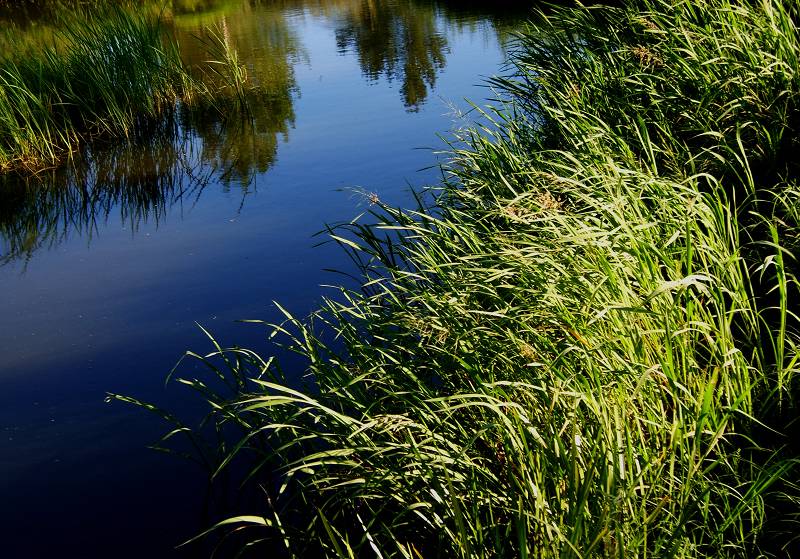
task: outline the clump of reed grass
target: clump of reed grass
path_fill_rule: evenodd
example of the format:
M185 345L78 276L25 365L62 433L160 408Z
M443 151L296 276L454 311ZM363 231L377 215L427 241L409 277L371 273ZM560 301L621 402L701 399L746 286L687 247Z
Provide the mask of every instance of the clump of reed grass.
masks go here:
M85 140L97 137L128 137L138 133L157 121L163 113L174 109L176 101L197 92L183 68L176 46L163 38L159 22L118 10L101 17L92 17L72 23L61 31L57 44L17 59L9 52L0 58L0 169L21 168L39 168L53 163Z
M620 8L560 8L524 32L512 57L511 77L493 81L502 99L485 115L492 123L453 142L453 157L435 203L407 212L379 205L371 225L353 222L330 232L362 269L363 289L343 290L307 322L288 315L270 334L307 359L308 389L291 384L276 362L240 348L215 348L200 358L228 389L219 391L203 378L181 379L210 401L209 423L228 437L200 452L216 476L238 463L266 494L263 508L219 523L218 528L237 525L250 547L268 539L291 556L364 557L721 557L784 556L795 546L798 448L780 433L792 426L777 419L796 417L798 338L793 248L797 239L797 173L791 154L796 141L799 35L788 0L738 3L725 0L631 0ZM201 435L180 423L166 438L184 433L200 446Z
M187 126L210 115L228 120L231 116L252 119L251 103L263 101L264 91L248 78L247 70L222 29L208 29L198 40L204 43L211 58L198 67L188 67L182 60L176 43L162 27L160 19L151 14L137 15L128 9L94 9L87 14L62 20L51 46L27 47L0 55L0 172L14 169L36 171L59 162L81 145L96 139L139 139L160 134L164 124L178 116Z

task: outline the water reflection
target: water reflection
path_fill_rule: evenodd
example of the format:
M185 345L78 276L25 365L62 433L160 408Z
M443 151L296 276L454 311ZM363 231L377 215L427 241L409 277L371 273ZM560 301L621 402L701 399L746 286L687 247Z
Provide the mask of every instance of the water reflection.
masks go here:
M288 141L289 131L295 121L293 102L299 93L293 69L304 54L299 40L280 9L275 7L255 8L249 4L204 1L202 5L206 11L202 11L196 2L176 12L173 30L184 60L198 77L213 88L222 86L215 84L215 74L209 71L209 44L213 43L215 35L245 63L248 79L246 94L247 111L243 115L235 106L206 110L186 111L186 123L202 140L202 161L224 171L218 176L224 185L238 184L246 186L255 174L267 172L276 159L279 140Z
M437 25L437 15L434 5L408 0L392 2L362 1L349 3L336 29L336 45L342 53L351 48L357 52L362 71L369 79L376 80L382 76L390 80L400 80L402 84L400 90L404 105L410 110L417 110L427 97L429 88L434 88L437 73L445 67L448 44L445 36Z
M168 19L168 29L180 43L182 56L196 74L208 83L208 37L204 35L204 24L193 17L185 18L185 14L212 16L211 22L220 28L222 39L247 63L249 83L246 93L247 112L221 102L214 106L183 107L173 121L163 122L154 130L148 130L146 136L118 146L90 146L63 167L30 176L0 176L0 265L17 260L27 261L39 249L52 248L71 237L80 236L90 242L114 213L118 214L122 224L134 232L144 223L158 224L174 205L198 197L209 182L221 185L224 190L241 189L243 201L256 174L266 172L275 163L280 139L286 141L295 119L293 100L298 93L292 66L300 55L299 43L279 9L260 10L255 18L250 7L238 2L206 2L189 6L176 2L175 17ZM232 15L220 11L220 3L237 10ZM36 12L43 20L48 12Z
M159 223L174 204L198 197L210 179L210 173L191 169L186 151L192 146L189 141L177 142L174 135L163 132L153 136L150 141L133 142L116 148L81 154L72 163L61 168L43 172L34 177L8 177L0 182L0 265L16 260L28 261L38 249L53 248L70 237L81 236L89 243L113 215L118 215L123 225L135 232L142 223Z
M331 47L342 56L354 55L366 80L398 82L401 102L408 111L419 111L435 87L439 74L445 69L451 48L448 34L468 26L488 25L488 32L502 38L524 8L487 10L484 3L420 0L174 0L168 3L130 0L120 5L163 16L166 31L178 41L182 57L197 75L209 82L209 29L213 29L245 64L250 84L247 90L248 112L244 115L232 105L180 110L175 122L166 122L146 139L122 147L94 146L62 168L31 177L4 177L0 182L0 265L30 258L39 249L53 247L69 237L80 236L91 242L114 211L133 232L143 223L160 223L175 205L200 194L209 182L225 190L240 189L244 200L254 177L267 172L276 162L281 141L288 142L295 123L295 104L301 93L295 75L297 65L308 62L308 55L296 28L298 18L322 19L333 32ZM0 9L0 49L52 42L54 29L72 17L86 17L87 5L76 0L60 0L54 3L25 3L23 10Z

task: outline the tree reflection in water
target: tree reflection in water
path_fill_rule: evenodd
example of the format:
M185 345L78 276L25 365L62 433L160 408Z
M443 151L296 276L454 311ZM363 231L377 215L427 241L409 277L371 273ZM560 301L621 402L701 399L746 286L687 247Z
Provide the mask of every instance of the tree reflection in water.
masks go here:
M350 2L336 30L337 47L343 52L350 48L356 50L363 73L373 81L383 76L390 80L402 80L401 91L404 105L410 110L418 110L428 95L428 89L434 87L438 71L445 67L447 50L447 40L444 34L437 29L437 12L433 4L406 0L390 2L380 2L373 0L364 0L357 2Z
M236 52L246 67L248 78L246 115L231 106L183 108L174 122L164 122L160 128L124 146L89 146L65 167L28 178L8 176L0 179L0 264L28 259L40 248L54 246L70 236L94 237L112 212L118 212L126 225L134 231L143 223L160 223L172 206L197 196L212 181L226 190L240 189L244 201L255 175L269 171L276 159L280 140L287 141L295 121L294 102L300 93L293 68L307 56L290 18L298 14L327 19L334 27L335 45L341 53L354 52L362 72L369 80L398 80L403 104L410 112L421 109L449 55L448 31L490 22L491 30L502 38L526 7L513 2L490 10L482 3L458 1L406 0L176 0L165 4L160 0L129 0L116 4L161 15L167 32L176 38L185 62L212 87L224 87L208 77L209 51L202 41L209 27L217 29L226 46ZM90 9L70 11L41 9L35 2L22 11L0 11L0 47L17 44L24 49L52 40L52 30L69 17L87 17ZM65 5L78 0L55 0Z
M185 125L202 140L202 160L213 167L221 170L219 177L224 186L239 185L245 190L255 174L267 172L276 159L279 137L288 142L289 129L294 125L295 117L293 105L294 98L299 94L293 68L303 55L299 40L287 22L284 10L270 2L264 6L236 3L227 12L213 11L210 19L207 12L176 12L173 21L175 35L181 47L182 56L197 76L214 88L224 88L223 84L215 83L214 75L207 70L209 54L204 42L208 40L207 26L214 25L228 48L238 53L239 58L245 63L248 79L246 90L247 113L243 114L234 107L221 106L218 110L187 110ZM212 4L207 0L204 5Z

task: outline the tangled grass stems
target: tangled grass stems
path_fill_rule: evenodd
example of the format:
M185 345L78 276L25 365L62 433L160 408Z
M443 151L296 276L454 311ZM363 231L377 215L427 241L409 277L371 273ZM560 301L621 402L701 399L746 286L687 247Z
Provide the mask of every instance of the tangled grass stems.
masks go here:
M187 434L216 476L238 462L268 495L262 510L226 520L217 527L238 524L245 543L276 542L292 557L724 557L783 556L795 546L798 450L783 419L797 416L798 323L796 314L797 168L791 154L797 146L799 33L789 0L738 3L726 0L631 0L620 7L558 9L521 34L509 77L493 80L501 99L486 115L491 124L455 140L447 177L433 205L406 212L381 205L372 212L375 224L349 223L331 233L362 269L363 290L343 290L307 322L290 316L271 333L307 359L311 388L291 387L277 364L249 350L219 347L199 358L228 389L218 391L202 378L182 379L212 405L205 423L230 437L210 443L183 424L169 434Z

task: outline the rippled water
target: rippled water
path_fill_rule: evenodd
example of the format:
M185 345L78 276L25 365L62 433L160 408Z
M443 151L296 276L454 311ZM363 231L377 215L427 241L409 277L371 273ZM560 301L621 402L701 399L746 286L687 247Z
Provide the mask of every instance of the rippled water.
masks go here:
M466 8L464 2L340 0L226 1L174 2L163 14L166 31L174 34L188 63L200 63L209 56L198 38L211 26L236 50L263 93L252 99L252 120L233 123L214 113L163 123L163 130L136 145L95 147L66 167L26 178L7 177L0 182L0 474L2 557L178 557L172 548L210 522L201 469L143 448L160 434L161 424L137 410L102 403L106 391L129 394L192 414L189 395L177 386L164 387L164 378L185 349L208 350L197 321L223 341L269 351L262 329L236 319L280 319L274 300L301 317L312 310L326 291L319 285L343 281L323 269L348 270L343 253L313 236L327 224L348 220L367 209L369 192L394 205L410 205L409 188L437 182L434 150L444 146L437 136L464 124L465 97L479 103L489 94L480 81L501 69L504 39L520 19L519 11ZM6 37L35 44L53 35L55 11L32 6L0 15Z

